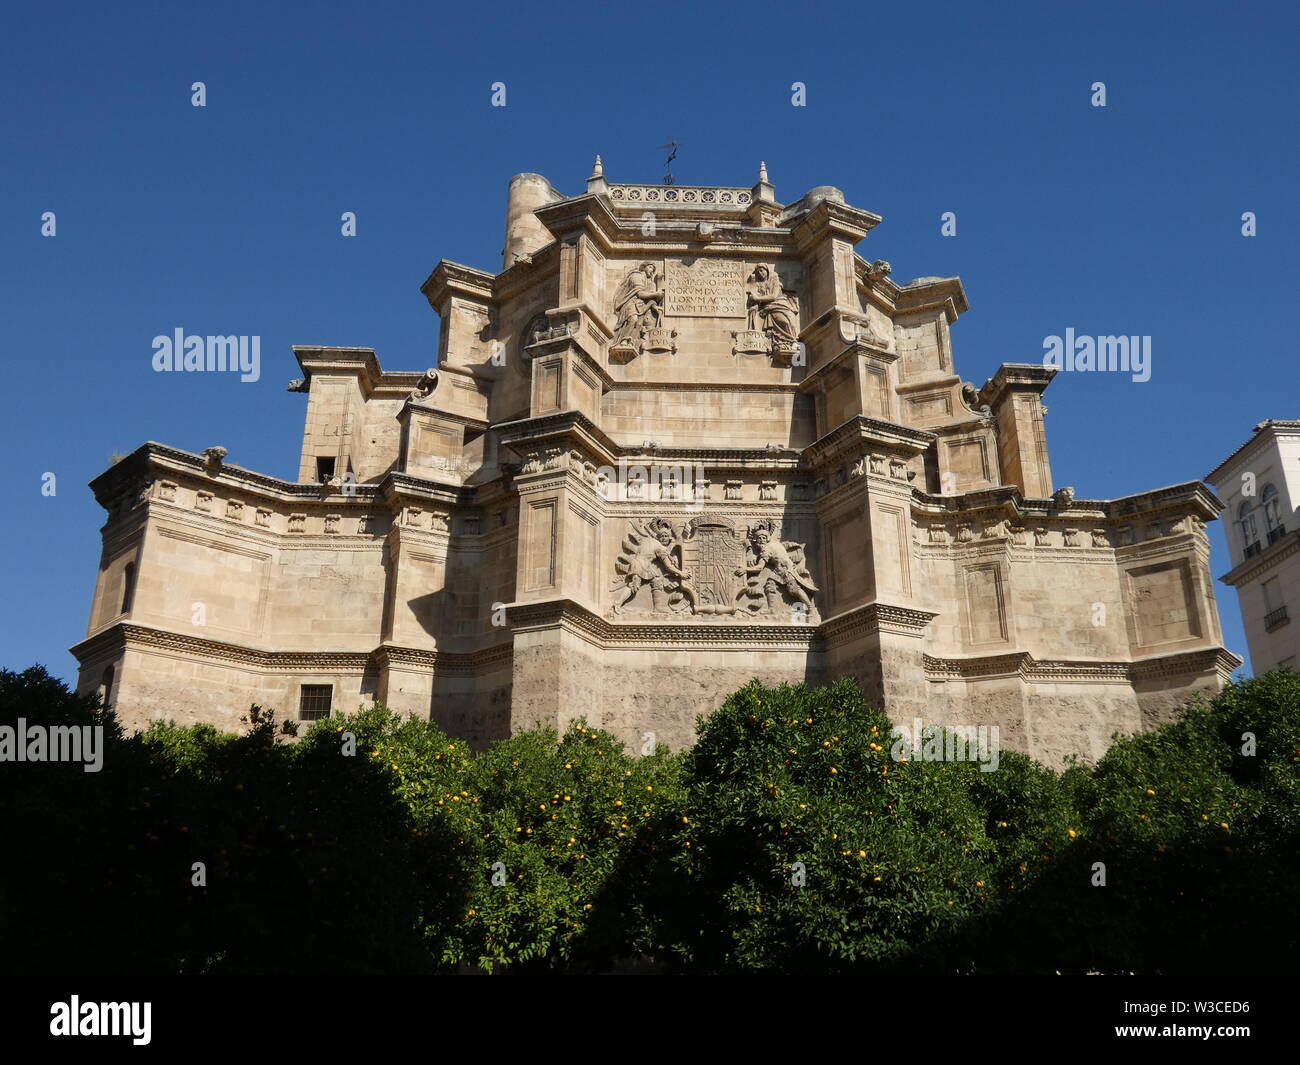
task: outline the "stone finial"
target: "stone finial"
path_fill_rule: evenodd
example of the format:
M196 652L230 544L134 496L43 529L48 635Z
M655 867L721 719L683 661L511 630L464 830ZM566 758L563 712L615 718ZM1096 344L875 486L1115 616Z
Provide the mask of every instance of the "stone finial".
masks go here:
M1075 489L1069 485L1056 490L1053 494L1052 498L1057 507L1064 508L1070 506L1075 497Z
M770 182L765 161L760 161L758 180L753 188L752 195L755 203L775 204L775 188Z
M589 193L602 194L608 192L608 185L604 176L603 161L600 155L596 155L594 160L592 173L587 180L587 189Z

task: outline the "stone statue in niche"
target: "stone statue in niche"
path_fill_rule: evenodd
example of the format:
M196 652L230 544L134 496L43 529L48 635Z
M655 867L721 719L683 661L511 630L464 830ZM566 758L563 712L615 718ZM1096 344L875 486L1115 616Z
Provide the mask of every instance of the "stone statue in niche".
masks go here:
M801 604L810 616L816 611L810 594L818 590L807 569L805 544L782 540L776 536L776 523L770 519L762 519L748 529L745 565L736 571L736 575L746 577L746 584L741 594L747 601L743 608L750 613L779 614L794 603Z
M682 569L682 545L669 521L657 517L644 524L633 521L622 545L622 552L616 562L616 571L621 576L615 587L622 587L622 598L615 601L612 611L617 614L634 601L643 585L650 585L652 612L661 613L685 609L694 614L698 597L691 585L691 575Z
M993 417L990 405L980 403L979 390L971 383L963 383L961 390L961 400L968 410L985 418Z
M614 301L616 324L609 346L610 355L617 361L626 361L641 353L644 339L648 331L661 329L664 295L663 279L652 262L645 262L627 274L616 293Z
M796 294L782 287L780 279L766 264L759 264L750 275L746 289L749 331L762 331L771 340L774 351L787 351L797 347L799 307Z

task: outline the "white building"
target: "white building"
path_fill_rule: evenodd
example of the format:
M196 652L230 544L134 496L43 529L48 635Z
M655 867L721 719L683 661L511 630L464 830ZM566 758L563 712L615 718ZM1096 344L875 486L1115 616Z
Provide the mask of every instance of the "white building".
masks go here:
M1266 420L1254 426L1254 435L1205 477L1227 506L1224 515L1232 569L1220 579L1237 589L1253 672L1257 674L1281 667L1296 668L1300 648L1300 502L1300 420Z

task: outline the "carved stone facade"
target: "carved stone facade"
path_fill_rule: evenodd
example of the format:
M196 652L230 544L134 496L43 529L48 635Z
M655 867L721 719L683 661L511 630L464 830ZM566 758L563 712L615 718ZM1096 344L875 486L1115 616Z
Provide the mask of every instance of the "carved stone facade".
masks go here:
M1100 755L1113 735L1159 724L1194 692L1217 690L1238 663L1221 645L1204 529L1221 505L1198 481L1117 499L1082 499L1052 483L1041 398L1055 371L1031 364L1004 364L980 387L956 373L949 330L968 305L959 279L927 277L899 285L886 262L854 251L881 220L825 185L782 205L764 173L752 188L612 185L599 167L581 196L563 197L537 174L511 180L503 270L494 273L441 261L422 289L443 322L436 371L384 371L372 349L295 347L307 417L296 483L228 464L220 447L196 454L147 443L91 484L109 517L87 639L76 646L83 688L105 687L129 725L168 715L233 727L253 700L292 716L327 688L337 711L377 698L481 744L541 720L562 727L580 714L640 750L647 732L677 748L693 741L694 721L755 675L768 683L858 677L872 701L900 721L1001 725L1003 743L1048 761Z

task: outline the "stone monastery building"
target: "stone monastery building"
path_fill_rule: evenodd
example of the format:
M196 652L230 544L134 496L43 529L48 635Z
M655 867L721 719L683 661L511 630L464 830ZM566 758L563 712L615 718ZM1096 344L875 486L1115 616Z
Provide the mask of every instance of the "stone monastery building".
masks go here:
M296 482L229 465L220 446L198 454L148 442L91 482L108 515L87 638L75 646L83 690L104 689L130 727L161 715L234 729L252 702L307 719L377 699L481 745L541 720L562 727L581 714L639 751L646 732L675 748L692 743L696 719L750 679L820 682L850 674L895 721L1000 726L1003 745L1056 764L1069 752L1097 758L1115 733L1153 728L1194 693L1217 691L1240 661L1222 647L1205 528L1222 504L1197 480L1116 499L1083 499L1052 483L1041 398L1055 373L1041 364L1006 363L978 387L957 374L950 331L968 303L958 278L893 279L889 263L854 251L882 220L826 185L782 205L763 167L753 187L609 184L598 161L582 195L564 196L536 173L509 182L503 267L497 274L442 260L421 289L442 321L436 370L387 370L371 348L295 347L307 415Z

